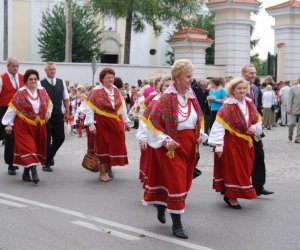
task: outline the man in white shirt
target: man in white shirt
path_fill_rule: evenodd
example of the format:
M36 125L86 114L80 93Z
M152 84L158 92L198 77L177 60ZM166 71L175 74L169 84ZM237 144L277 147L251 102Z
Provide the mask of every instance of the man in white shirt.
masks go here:
M56 65L52 62L50 62L45 65L46 78L41 81L41 85L45 88L53 104L53 109L51 117L47 123L48 143L47 151L46 166L42 169L47 172L51 172L54 170L50 167L54 165L54 157L56 153L63 143L65 139L64 128L64 115L62 112L62 103L65 109L65 115L68 120L70 115L70 111L69 109L70 105L69 100L69 96L65 82L62 79L56 78Z
M285 81L287 82L282 83L285 85L280 89L279 93L281 106L281 126L289 126L291 123L291 116L287 114L288 97L290 89L289 82Z
M14 95L20 87L24 85L23 79L23 75L18 73L19 65L19 61L15 58L9 58L7 62L7 72L3 73L0 77L0 120L1 121L8 108L9 103ZM5 140L5 146L4 155L5 163L8 164L8 175L16 175L17 166L13 166L14 146L14 133L8 134L5 133L4 127L1 122L0 123L0 140Z

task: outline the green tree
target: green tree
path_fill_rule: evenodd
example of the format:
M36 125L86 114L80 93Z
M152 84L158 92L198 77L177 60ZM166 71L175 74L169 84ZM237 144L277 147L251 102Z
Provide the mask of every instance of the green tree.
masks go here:
M73 34L72 43L72 62L90 62L94 56L98 58L100 55L100 43L101 39L100 36L101 32L99 31L98 24L95 22L93 9L87 5L81 6L74 3L72 5L72 19L73 24L72 30ZM65 42L66 32L65 9L64 4L56 4L52 10L48 10L42 13L41 29L39 31L38 41L41 56L44 61L51 61L62 62L65 58Z
M146 23L152 26L156 35L159 35L162 29L162 24L169 24L177 22L184 23L188 23L191 16L196 14L201 8L202 4L202 0L126 0L90 0L95 9L104 15L114 16L117 19L123 18L126 20L124 54L124 64L130 64L131 31L139 32L143 32Z

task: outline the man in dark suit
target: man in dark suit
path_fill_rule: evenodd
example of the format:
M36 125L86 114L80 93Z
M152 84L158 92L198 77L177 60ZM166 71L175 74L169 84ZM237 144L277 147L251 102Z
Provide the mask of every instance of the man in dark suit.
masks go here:
M264 153L263 144L260 137L258 142L254 140L254 144L255 158L254 167L252 177L252 184L255 189L258 196L263 195L269 195L275 193L267 190L263 187L266 181L266 171L264 157ZM245 80L249 82L250 86L249 85L249 90L247 95L253 100L259 113L262 115L262 92L254 83L256 76L256 68L252 65L245 65L242 69L242 74Z
M204 118L204 133L209 134L210 122L209 124L210 116L210 109L208 105L208 101L207 98L209 94L209 92L207 89L207 82L203 80L198 81L200 82L194 81L193 80L191 87L193 90L195 94L202 111ZM203 142L203 145L208 145L207 142Z
M54 157L56 153L63 143L65 139L64 128L64 115L62 111L62 105L65 109L65 115L67 119L70 115L69 106L69 97L66 85L62 79L56 78L56 65L51 62L46 64L45 70L46 74L46 78L41 81L41 85L45 88L53 104L53 110L50 118L47 123L47 130L48 136L47 145L47 153L46 164L43 170L47 172L51 172L54 170L50 167L54 165Z

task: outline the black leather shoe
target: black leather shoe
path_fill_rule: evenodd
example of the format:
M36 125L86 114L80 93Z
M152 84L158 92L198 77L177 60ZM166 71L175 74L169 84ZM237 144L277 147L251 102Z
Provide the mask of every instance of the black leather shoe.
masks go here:
M53 172L53 169L49 166L45 166L44 168L43 166L43 171L48 172Z
M16 172L13 166L9 166L8 169L8 175L16 175Z
M32 176L32 181L34 184L38 184L39 180L38 174L36 168L36 166L32 166L30 167Z
M22 176L22 180L27 182L31 182L32 181L29 171L31 169L27 168L24 168L24 171Z
M260 189L256 189L256 192L257 196L264 195L269 195L274 194L274 192L266 190L267 189L262 188Z
M14 171L15 170L18 170L20 168L17 166L13 166Z
M159 221L163 224L167 223L166 222L165 212L166 208L164 205L160 205L158 204L156 205L157 209L157 217Z
M225 196L224 195L224 200L228 205L230 208L237 209L242 209L242 208L239 204L235 205L233 205L229 202L229 198Z

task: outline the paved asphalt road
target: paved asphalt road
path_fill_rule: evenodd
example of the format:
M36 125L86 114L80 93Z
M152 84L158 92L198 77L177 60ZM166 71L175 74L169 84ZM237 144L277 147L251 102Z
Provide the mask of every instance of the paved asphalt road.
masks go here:
M259 198L253 201L240 200L243 209L238 211L228 208L219 194L214 193L212 189L212 153L210 147L201 147L201 159L199 164L204 174L195 180L187 200L186 212L183 217L183 223L189 235L189 240L180 240L172 236L170 217L167 217L167 222L164 226L156 220L156 211L152 206L144 207L141 202L143 191L138 179L139 150L137 141L133 138L136 131L127 132L127 142L130 162L128 166L115 168L116 178L108 183L99 183L97 175L86 171L81 166L81 161L86 149L86 138L68 137L55 159L54 173L46 173L39 170L41 182L36 186L21 181L21 169L16 176L8 176L3 160L3 146L0 153L0 230L0 250L31 249L131 249L180 249L277 250L300 249L300 145L293 143L287 143L287 128L278 127L266 132L264 142L268 174L266 188L276 192L273 196Z

